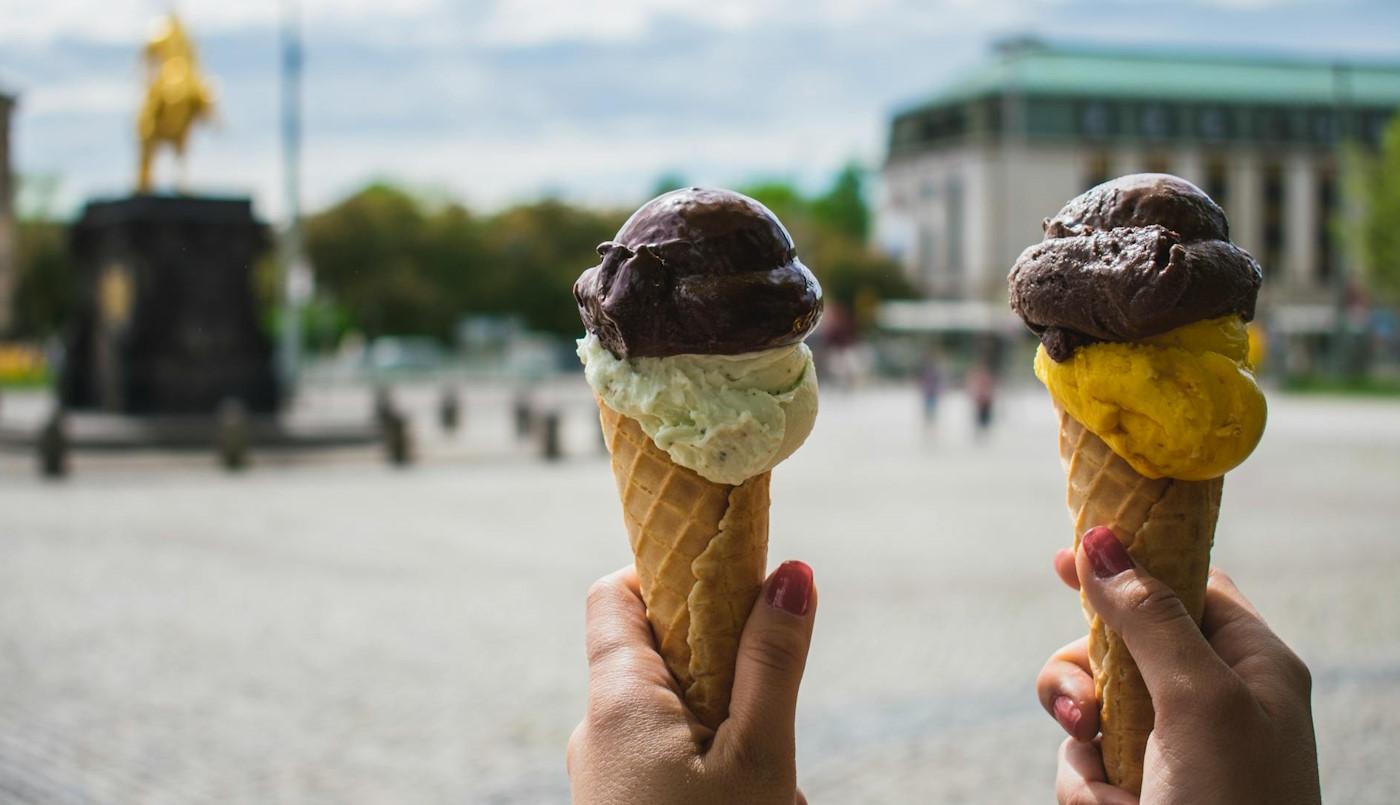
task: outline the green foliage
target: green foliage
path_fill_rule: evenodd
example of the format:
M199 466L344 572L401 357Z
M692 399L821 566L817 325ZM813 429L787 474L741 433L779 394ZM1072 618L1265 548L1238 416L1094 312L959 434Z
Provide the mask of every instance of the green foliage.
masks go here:
M1353 247L1366 270L1370 285L1376 292L1394 301L1400 301L1400 115L1396 115L1387 128L1379 155L1357 157L1352 179L1360 193L1361 217L1350 233Z
M813 197L805 196L790 183L769 180L740 190L765 204L784 222L797 244L800 258L818 277L828 302L836 302L863 315L868 312L873 300L912 297L913 290L897 263L871 249L866 242L870 217L864 198L862 173L857 165L849 164L838 173L827 193Z
M519 315L531 329L565 335L576 334L581 327L570 291L580 271L596 263L596 245L611 238L626 217L626 212L589 210L552 199L518 206L481 218L455 203L429 205L400 189L381 184L370 186L306 221L306 245L324 301L369 337L386 334L426 334L445 339L460 316L473 313ZM764 203L786 223L799 247L799 254L821 281L828 299L859 311L869 308L872 300L910 295L910 289L897 265L868 248L864 241L869 221L859 168L853 165L840 172L828 193L808 198L787 182L765 182L743 190ZM659 178L658 193L687 184L678 175ZM339 331L347 323L340 318L330 330Z
M654 184L649 198L653 198L667 192L689 186L689 181L681 174L677 172L669 171L658 176Z
M60 222L46 217L19 221L17 236L17 281L14 300L14 335L26 338L41 338L60 333L74 309L76 280L75 270L66 243L66 227Z
M306 228L307 251L316 270L318 285L366 335L425 334L446 339L460 316L470 313L514 313L522 316L529 327L556 333L575 333L580 327L570 292L573 280L587 266L596 246L614 234L623 216L574 208L554 200L511 208L488 218L477 218L460 205L447 204L430 211L403 190L375 184L308 220Z
M863 194L862 172L859 165L853 162L847 164L838 174L830 190L824 195L814 200L812 204L813 215L827 228L833 231L841 232L858 241L864 242L869 234L870 215Z

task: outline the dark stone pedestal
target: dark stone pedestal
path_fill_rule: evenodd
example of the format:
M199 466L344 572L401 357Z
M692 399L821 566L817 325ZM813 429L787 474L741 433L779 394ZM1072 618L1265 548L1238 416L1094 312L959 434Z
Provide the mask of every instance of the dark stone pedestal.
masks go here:
M214 414L225 400L238 400L247 412L268 413L277 409L279 397L270 342L260 329L252 285L253 266L269 245L266 227L254 218L250 200L140 195L124 199L89 203L72 231L72 246L80 271L79 302L61 381L61 395L64 407L129 414Z

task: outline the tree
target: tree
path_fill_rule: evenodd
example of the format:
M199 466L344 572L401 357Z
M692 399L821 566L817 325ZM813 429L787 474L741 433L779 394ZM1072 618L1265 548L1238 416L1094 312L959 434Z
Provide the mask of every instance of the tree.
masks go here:
M865 241L870 215L862 194L860 169L852 163L839 172L829 192L814 198L807 197L789 183L769 180L740 190L763 203L782 220L794 238L800 259L814 272L822 284L825 298L852 310L867 310L870 300L908 297L914 293L897 263L873 249Z
M650 197L652 198L674 190L686 187L690 185L689 181L680 172L668 171L659 175L654 183Z
M1400 114L1387 127L1379 153L1375 156L1358 158L1359 170L1354 171L1354 180L1360 192L1360 216L1352 232L1351 240L1373 290L1390 300L1400 302Z
M485 225L486 249L490 262L484 269L490 272L495 291L490 300L492 311L517 313L533 329L562 334L578 334L582 328L572 294L572 284L581 272L598 261L596 246L611 239L625 218L625 213L588 210L549 200L505 210L487 220Z
M570 287L583 270L597 263L596 246L612 237L626 217L625 211L585 209L553 199L516 206L488 216L477 216L455 203L426 204L419 197L389 185L371 185L307 220L307 246L328 311L342 311L352 325L370 336L390 334L427 334L446 339L460 316L476 313L519 316L531 330L574 336L582 330ZM910 290L896 264L869 248L863 239L870 218L862 195L860 170L853 165L840 172L826 194L808 198L788 183L772 180L744 190L765 204L785 222L797 243L802 260L817 273L829 300L856 310L869 309L871 300L909 295ZM326 330L347 324L337 319ZM678 177L662 180L669 187Z
M864 242L868 236L870 217L863 190L863 170L856 162L849 162L838 173L829 192L813 201L812 214L827 227L834 231L842 232L859 242Z
M42 338L61 333L73 312L75 301L76 274L66 242L67 230L63 223L44 216L19 220L17 232L17 280L13 305L14 314L13 329L15 335L28 338Z
M426 253L428 221L417 201L402 191L384 184L374 184L306 221L306 246L320 283L369 335L420 333L446 336L452 327L455 306L441 291L440 266L433 266Z

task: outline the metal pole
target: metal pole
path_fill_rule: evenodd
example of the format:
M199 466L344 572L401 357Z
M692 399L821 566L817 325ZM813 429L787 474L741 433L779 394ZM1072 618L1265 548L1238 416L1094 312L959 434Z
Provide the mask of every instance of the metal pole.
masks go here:
M301 307L311 293L311 272L303 253L301 226L301 193L300 180L302 44L299 0L284 0L281 39L281 119L282 163L286 211L286 223L280 244L284 311L280 341L279 360L285 398L294 395L301 359Z
M1347 318L1348 312L1348 271L1344 260L1333 260L1332 289L1334 316L1328 360L1329 373L1334 379L1346 375L1349 334ZM1344 178L1345 162L1352 142L1350 74L1348 65L1338 62L1332 65L1333 91L1333 111L1338 130L1335 134L1334 157L1334 172L1339 186ZM1355 211L1347 208L1349 195L1340 193L1344 215Z

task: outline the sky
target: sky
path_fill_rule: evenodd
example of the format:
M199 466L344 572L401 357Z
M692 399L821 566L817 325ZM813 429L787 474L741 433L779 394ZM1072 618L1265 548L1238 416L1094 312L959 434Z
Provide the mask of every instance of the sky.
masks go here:
M815 191L847 160L878 169L891 113L977 63L999 37L1029 34L1067 42L1293 54L1400 61L1400 1L1378 0L725 0L300 0L305 46L303 197L306 209L318 210L373 180L394 180L432 197L452 197L485 211L549 195L585 204L636 206L664 173L702 184L733 185L763 179L786 179ZM139 49L152 19L172 6L165 0L0 0L0 85L21 96L13 127L15 169L22 177L21 209L69 215L87 198L129 193L136 168L135 116L142 95ZM278 30L285 3L277 0L182 0L174 5L195 38L218 95L218 122L191 137L188 188L200 192L253 195L259 214L277 221L285 213L279 146ZM164 179L176 175L169 159L158 166Z

